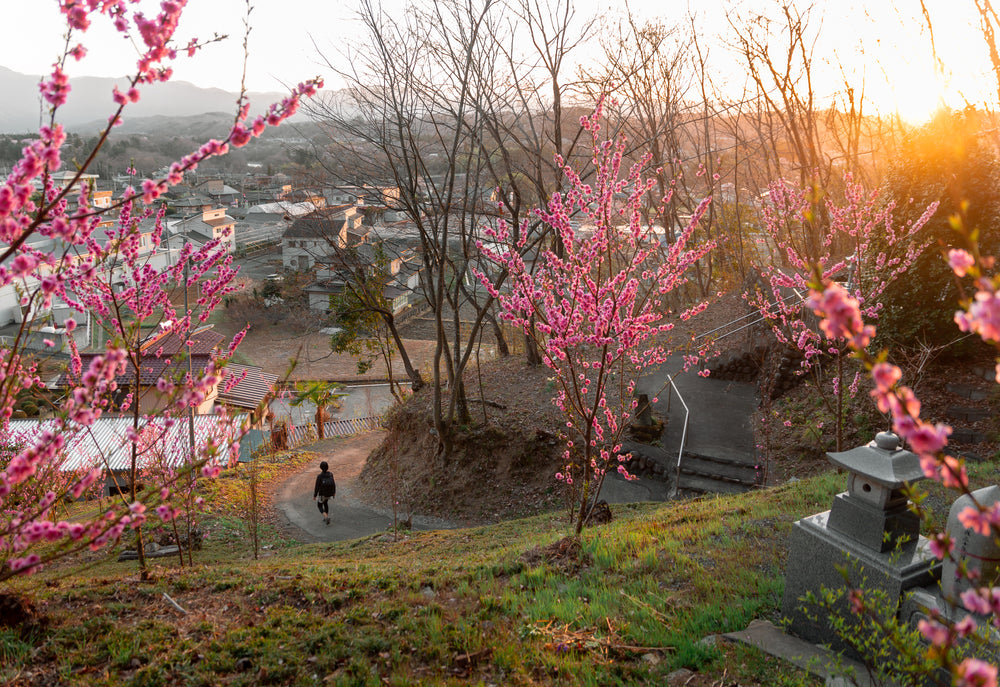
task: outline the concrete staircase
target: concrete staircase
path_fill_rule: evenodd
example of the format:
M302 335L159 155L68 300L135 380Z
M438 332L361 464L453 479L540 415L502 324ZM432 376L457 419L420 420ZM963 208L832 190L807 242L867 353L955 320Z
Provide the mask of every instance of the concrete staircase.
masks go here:
M734 459L703 455L687 452L683 456L677 483L677 495L716 493L732 494L745 492L762 485L763 472L755 465Z

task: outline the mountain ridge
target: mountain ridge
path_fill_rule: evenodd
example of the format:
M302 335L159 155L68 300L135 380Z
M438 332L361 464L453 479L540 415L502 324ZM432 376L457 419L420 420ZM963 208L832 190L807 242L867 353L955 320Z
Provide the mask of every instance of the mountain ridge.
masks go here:
M185 81L171 81L144 86L140 100L127 106L124 119L126 123L153 117L171 118L226 113L231 117L235 114L238 93L216 88L203 88ZM70 79L71 92L66 104L59 108L58 120L70 132L86 135L96 134L105 123L113 108L112 92L115 85L124 90L127 85L127 78L81 76ZM25 74L0 66L0 91L4 96L0 102L0 133L9 134L34 133L48 118L48 108L43 106L37 85L43 76ZM287 97L287 93L273 92L248 92L252 114L263 111L272 103Z

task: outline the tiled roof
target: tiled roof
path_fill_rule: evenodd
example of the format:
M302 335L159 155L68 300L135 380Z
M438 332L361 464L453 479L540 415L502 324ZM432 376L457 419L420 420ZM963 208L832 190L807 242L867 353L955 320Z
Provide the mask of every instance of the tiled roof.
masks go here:
M193 355L208 355L214 350L225 340L224 336L209 329L194 329L188 339L192 342L193 346L185 346L183 332L174 331L158 333L147 338L143 343L143 351L154 354L162 348L162 356L174 355L183 350L187 350Z
M175 360L165 356L160 358L150 355L141 359L139 374L139 386L154 386L160 378L170 378L184 374L188 371L187 360ZM124 372L116 377L116 382L119 388L129 387L135 382L135 368L129 360ZM191 367L196 377L200 375L211 360L207 354L191 355ZM56 383L56 387L73 387L78 383L68 375L64 373ZM88 367L92 359L98 355L85 353L81 355L84 370Z
M220 388L218 400L223 403L244 408L255 409L272 391L278 379L276 375L265 373L262 368L254 366L247 366L231 363L225 367L226 376ZM229 388L227 382L231 379L239 379L233 387Z
M348 219L347 212L354 209L354 205L340 205L325 208L311 213L294 221L285 234L287 238L332 238L338 235Z

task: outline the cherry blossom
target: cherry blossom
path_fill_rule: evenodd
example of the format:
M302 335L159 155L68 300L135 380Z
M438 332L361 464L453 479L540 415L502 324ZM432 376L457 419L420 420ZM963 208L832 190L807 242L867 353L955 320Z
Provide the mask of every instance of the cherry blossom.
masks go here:
M0 349L0 419L4 457L0 486L0 579L33 572L49 561L84 546L96 550L117 540L126 530L142 528L148 506L175 519L190 509L170 502L199 476L217 476L219 447L232 446L239 429L227 415L219 415L218 428L185 456L191 468L165 477L146 503L124 499L110 510L85 522L56 522L52 508L62 498L80 498L100 487L103 470L95 464L70 473L60 470L69 440L84 432L108 412L130 413L136 424L122 439L132 452L134 466L151 459L157 436L171 430L191 405L202 401L219 384L225 364L242 335L194 377L185 374L159 381L165 405L149 415L140 414L134 390L118 388L124 375L138 368L144 322L172 321L176 331L189 331L200 324L234 287L235 268L219 239L198 248L185 247L171 266L158 270L147 264L141 222L153 219L152 246L161 246L163 209L147 207L207 158L227 153L230 145L241 145L295 113L302 97L311 97L322 84L318 79L296 85L287 97L247 124L249 102L243 94L232 126L225 138L210 141L171 165L166 179L145 179L115 199L110 209L93 207L90 186L81 182L94 155L86 158L65 183L57 185L51 175L62 168L61 149L67 137L59 121L60 109L72 96L67 65L86 56L86 47L76 39L104 20L139 46L140 54L127 84L108 93L109 125L98 137L94 154L105 144L112 126L121 122L127 107L140 99L144 85L169 79L178 53L173 42L186 1L163 0L157 13L147 16L126 0L59 1L66 28L65 50L39 85L48 120L0 185L0 287L17 287L23 307L45 309L58 300L76 313L64 323L69 334L84 316L109 329L107 346L97 355L80 353L72 335L68 339L70 358L65 375L74 383L54 418L38 431L21 436L8 429L19 392L44 386L34 362L24 355L24 334ZM169 289L184 281L184 265L189 266L188 283L200 289L195 309L178 313L169 299ZM42 236L71 249L74 257L33 247ZM204 44L192 38L185 51L190 57ZM98 225L117 214L117 222L105 230Z
M479 273L481 283L501 305L502 316L537 341L544 364L553 370L558 391L554 401L566 417L564 466L556 478L575 488L578 510L575 519L578 533L589 515L588 509L609 468L629 478L621 451L621 435L638 409L634 391L641 370L665 362L670 351L664 342L677 319L688 319L704 309L704 303L681 310L674 318L667 315L666 297L686 282L684 274L712 248L712 244L689 247L692 235L709 202L702 202L677 240L663 255L650 227L642 225L643 199L654 183L639 174L650 158L644 157L625 173L622 169L626 140L600 140L601 102L592 115L580 121L593 140L593 178L586 184L574 168L557 157L569 186L565 193L554 193L545 207L536 209L536 215L557 234L562 251L544 250L528 265L526 249L527 223L514 232L505 221L484 231L492 244L479 243L480 252L508 273L509 290L499 290L486 274ZM579 217L593 229L578 235L570 217ZM616 402L608 401L611 384L621 384ZM699 356L684 356L684 368L696 365ZM624 203L615 198L625 194Z

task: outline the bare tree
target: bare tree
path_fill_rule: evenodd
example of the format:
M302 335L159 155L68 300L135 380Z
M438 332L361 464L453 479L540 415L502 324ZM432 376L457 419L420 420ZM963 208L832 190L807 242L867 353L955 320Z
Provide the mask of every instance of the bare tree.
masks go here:
M775 0L773 14L757 11L745 13L734 12L727 15L732 29L732 47L744 62L757 104L755 126L758 137L767 144L762 147L764 171L768 181L794 173L803 187L827 189L832 178L832 166L824 148L819 124L820 116L812 80L815 43L820 29L812 23L812 5L803 8L785 0ZM822 227L825 223L821 205L816 202L817 216L807 224L804 236L791 237L806 255L819 255Z
M358 174L384 181L397 190L392 209L403 214L414 229L422 262L421 293L432 313L437 336L433 361L434 425L443 455L449 454L453 425L471 422L463 374L476 348L482 326L491 325L501 348L505 343L494 313L494 298L474 277L474 270L487 271L479 262L479 242L487 238L483 231L500 217L531 234L523 249L530 252L545 239L539 222L530 222L529 211L560 182L558 155L566 156L573 140L565 141L562 100L566 89L559 80L565 51L574 43L564 24L572 15L571 7L559 0L546 16L540 4L502 4L494 0L437 0L409 6L401 19L388 18L371 0L363 0L359 14L365 37L349 50L350 67L338 70L349 85L346 100L328 100L312 113L327 129L331 152L341 162L351 159ZM528 32L539 54L531 62L514 49L518 32ZM495 288L501 288L506 274L491 274Z

